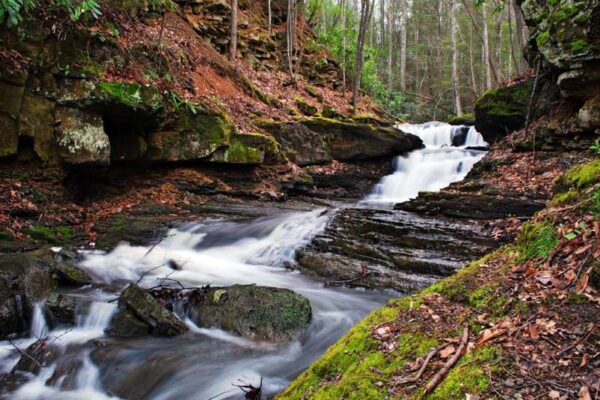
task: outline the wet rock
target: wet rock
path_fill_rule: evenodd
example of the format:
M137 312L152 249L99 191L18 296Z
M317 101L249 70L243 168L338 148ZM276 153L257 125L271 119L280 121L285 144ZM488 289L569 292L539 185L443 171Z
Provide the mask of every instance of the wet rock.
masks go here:
M514 217L521 218L530 217L536 212L544 208L544 203L526 199L503 196L487 195L485 194L440 192L438 193L424 193L420 194L419 198L409 202L396 205L395 209L414 212L427 215L443 215L449 217L486 220Z
M241 286L237 285L225 288L212 288L208 290L202 300L188 306L188 313L197 325L204 327L217 327L250 339L265 341L286 341L298 336L308 325L311 319L311 306L307 299L291 290L276 288L256 286Z
M118 312L114 316L110 326L106 331L107 334L114 337L135 337L146 336L151 334L150 326L136 316L130 311L126 309Z
M17 306L15 294L4 278L0 278L0 338L5 338L13 334L24 330Z
M98 222L95 227L97 234L96 247L102 249L111 249L117 246L121 242L127 242L133 245L146 245L161 238L172 224L174 218L165 212L158 212L141 215L116 215Z
M451 274L463 265L481 256L500 243L489 238L483 226L476 223L425 217L400 211L359 209L345 209L338 212L330 222L325 231L315 237L311 243L297 252L297 264L299 268L324 278L329 285L374 288L389 288L404 292L411 292L428 286L436 280Z
M76 317L78 313L78 309L81 307L82 303L80 299L74 296L70 295L55 293L51 293L48 297L45 304L45 312L50 323L54 326L61 324L75 325L76 321Z
M13 372L29 372L34 374L38 374L42 367L46 367L55 362L60 354L60 351L56 345L54 345L48 341L43 339L35 342L27 348L13 369Z
M63 283L68 285L79 286L83 286L92 284L93 282L92 278L85 271L66 261L58 261L53 265L52 270L56 278Z
M132 283L122 292L119 301L119 312L127 310L136 318L147 326L152 334L159 336L175 336L183 333L188 330L187 326L172 313L155 300L147 291ZM117 326L113 322L108 330L117 336L126 336L133 332L130 323L125 324L127 316L122 315L116 320ZM139 324L136 324L136 328L135 332L139 332Z

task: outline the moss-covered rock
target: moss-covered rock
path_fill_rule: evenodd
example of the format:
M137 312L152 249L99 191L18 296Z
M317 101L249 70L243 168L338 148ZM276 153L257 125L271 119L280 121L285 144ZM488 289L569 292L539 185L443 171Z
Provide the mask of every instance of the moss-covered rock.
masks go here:
M491 143L513 131L522 128L526 121L529 105L534 83L533 79L507 87L490 89L483 94L477 101L475 105L475 127L483 136L486 141Z
M87 164L106 165L110 163L110 143L109 138L105 132L101 115L73 108L60 106L56 108L57 132L57 141L61 158L67 163L76 165L81 164Z
M236 134L232 135L227 146L217 151L211 156L210 161L234 164L245 164L256 165L265 163L272 164L285 162L285 157L281 152L279 143L271 136L258 133L244 134Z
M311 306L306 298L287 289L255 286L241 286L237 285L225 288L212 288L207 291L203 300L193 305L189 311L190 316L199 326L208 327L217 327L253 340L282 341L289 340L299 335L308 325L311 319Z
M319 109L315 106L309 103L300 97L296 97L295 102L296 106L301 113L306 116L313 116L317 114Z
M366 124L345 122L324 118L316 117L299 121L311 131L321 134L329 144L332 157L337 160L344 161L355 161L396 155L422 147L422 141L417 137L390 127L385 127Z
M467 113L459 115L453 117L448 120L448 123L452 125L474 125L475 123L475 117L474 113Z

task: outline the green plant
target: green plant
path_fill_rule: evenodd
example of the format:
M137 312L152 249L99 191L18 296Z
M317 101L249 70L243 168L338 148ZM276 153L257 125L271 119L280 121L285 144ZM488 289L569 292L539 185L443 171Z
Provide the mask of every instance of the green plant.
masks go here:
M23 14L36 8L38 5L38 0L0 0L0 24L7 22L8 26L14 26L19 24L23 18ZM66 10L69 16L72 21L78 21L84 16L89 15L94 18L98 18L101 14L100 7L97 0L52 0L50 4Z
M600 139L597 139L594 144L589 148L594 151L598 154L600 155Z

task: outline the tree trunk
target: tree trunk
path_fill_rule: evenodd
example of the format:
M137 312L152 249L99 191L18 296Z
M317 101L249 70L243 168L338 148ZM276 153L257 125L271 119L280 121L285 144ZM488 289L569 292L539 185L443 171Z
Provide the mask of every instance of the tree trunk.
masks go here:
M341 7L342 29L341 27L342 33L342 81L344 96L346 91L346 82L347 78L346 76L347 62L346 57L347 59L347 50L346 27L346 0L341 0Z
M293 67L294 61L295 41L296 15L296 0L288 0L287 17L287 54L288 68L291 79L295 81L294 71Z
M271 1L273 0L268 0L268 29L269 35L272 35L272 5Z
M452 0L451 3L450 17L451 21L451 31L452 53L452 81L453 91L455 99L455 110L458 115L462 114L462 107L460 93L460 87L458 65L458 46L457 39L458 25L456 17L458 10L459 5L456 0Z
M387 67L387 76L388 86L390 90L392 89L393 79L393 41L396 9L394 1L390 0L388 3L388 32L387 36L388 42Z
M408 4L405 0L401 0L400 33L401 36L400 41L400 86L401 90L406 90L407 70L407 24Z
M230 48L229 46L230 54L230 61L235 62L237 55L237 39L238 17L238 0L232 0L231 5L231 17L230 40Z
M488 89L492 87L492 76L491 55L489 41L489 34L487 14L487 9L485 3L482 4L483 22L483 47L485 64L486 78L486 88Z
M517 35L518 39L519 47L521 51L521 55L519 60L520 72L522 72L528 68L528 63L524 56L524 50L527 44L529 35L528 28L525 23L523 14L521 9L515 0L513 0L512 4L514 11L517 29Z
M371 19L371 0L361 0L361 12L360 17L359 32L357 41L357 45L355 71L353 86L352 100L353 112L356 113L360 87L361 86L362 70L364 59L364 47L369 23Z

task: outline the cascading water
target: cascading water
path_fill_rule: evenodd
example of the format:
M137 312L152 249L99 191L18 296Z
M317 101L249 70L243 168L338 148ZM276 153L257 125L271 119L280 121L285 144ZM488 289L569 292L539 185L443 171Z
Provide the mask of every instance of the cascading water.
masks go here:
M373 191L363 202L370 203L400 203L417 197L419 192L430 191L437 191L454 182L462 180L479 160L485 155L484 150L488 145L474 127L469 128L436 122L431 122L426 124L416 125L407 124L396 127L404 132L411 133L421 138L425 146L424 149L414 151L406 156L396 157L394 164L394 173L383 178L380 183L376 185Z
M321 283L282 267L294 259L295 250L304 245L325 228L332 213L324 210L261 218L247 222L229 222L217 221L188 224L170 232L162 242L152 247L131 246L123 243L109 253L89 253L81 264L99 284L122 287L129 282L136 282L144 275L139 285L154 286L165 274L187 286L249 284L289 288L307 297L311 303L313 314L310 326L301 337L287 344L259 343L237 337L215 328L199 328L186 319L190 332L175 338L101 339L117 304L109 302L118 293L95 292L87 313L79 316L77 326L70 331L61 327L50 331L48 337L57 336L64 350L63 356L11 395L15 399L75 398L80 399L109 399L108 393L117 394L123 398L166 399L194 398L207 399L221 394L217 399L243 399L243 393L231 385L241 381L257 385L262 377L264 394L271 395L282 389L347 330L367 313L385 302L388 296L380 293L338 288L324 288ZM63 361L77 352L81 360L79 368L74 371L71 390L47 382ZM14 352L1 353L0 363L9 362L14 365L17 359ZM169 268L167 260L173 260L181 267L176 270ZM103 340L103 345L95 349L92 339ZM35 340L22 344L23 349Z

